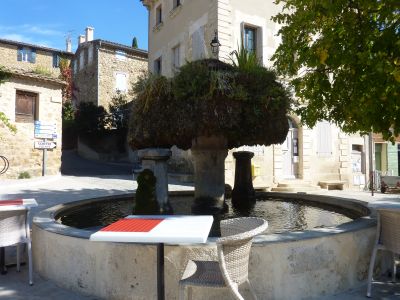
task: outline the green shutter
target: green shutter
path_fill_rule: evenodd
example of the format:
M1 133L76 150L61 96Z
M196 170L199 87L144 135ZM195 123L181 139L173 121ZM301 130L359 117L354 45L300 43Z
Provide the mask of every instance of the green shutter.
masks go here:
M398 149L397 144L394 145L393 146L391 142L388 142L388 170L393 172L393 175L398 176L399 172L398 167Z

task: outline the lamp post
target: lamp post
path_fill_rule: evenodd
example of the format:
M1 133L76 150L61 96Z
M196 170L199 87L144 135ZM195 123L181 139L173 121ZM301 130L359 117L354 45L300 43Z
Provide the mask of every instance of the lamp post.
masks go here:
M219 51L219 49L221 45L218 39L218 32L219 31L215 30L215 34L213 39L212 40L210 44L212 53L215 57L218 57Z

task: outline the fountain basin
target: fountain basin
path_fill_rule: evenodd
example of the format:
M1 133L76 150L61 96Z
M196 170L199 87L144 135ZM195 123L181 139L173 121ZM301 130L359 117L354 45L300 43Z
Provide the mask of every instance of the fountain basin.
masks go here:
M375 220L369 217L369 211L361 201L316 195L294 194L262 193L266 197L272 196L276 197L306 200L329 204L339 204L345 209L350 209L365 216L338 226L277 234L260 235L255 239L250 260L250 268L249 277L260 299L307 299L332 294L355 287L366 280L369 260L375 235ZM53 207L42 212L34 218L33 233L33 248L35 269L44 277L54 280L59 285L85 294L107 299L156 299L156 246L150 245L91 242L88 239L92 231L69 227L56 222L56 217L62 211L89 202L86 200ZM206 245L165 245L165 269L166 299L178 299L178 282L187 260L200 252L203 257L216 258L216 238L209 238ZM194 299L230 299L230 295L224 290L194 289Z

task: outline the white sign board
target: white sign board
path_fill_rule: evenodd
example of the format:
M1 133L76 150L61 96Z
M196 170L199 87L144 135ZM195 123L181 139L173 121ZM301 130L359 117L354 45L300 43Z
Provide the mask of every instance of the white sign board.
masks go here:
M35 141L34 146L35 149L51 149L56 148L56 144L54 142L48 141Z

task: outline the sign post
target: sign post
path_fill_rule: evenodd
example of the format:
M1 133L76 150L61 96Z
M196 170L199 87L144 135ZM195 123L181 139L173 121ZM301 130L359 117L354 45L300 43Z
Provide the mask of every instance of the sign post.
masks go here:
M47 152L48 149L54 149L57 145L52 141L48 141L48 139L52 139L57 138L57 130L56 123L52 122L35 121L35 125L34 136L35 138L44 139L39 141L35 141L34 148L37 149L42 149L43 151L42 173L42 177L46 175Z

